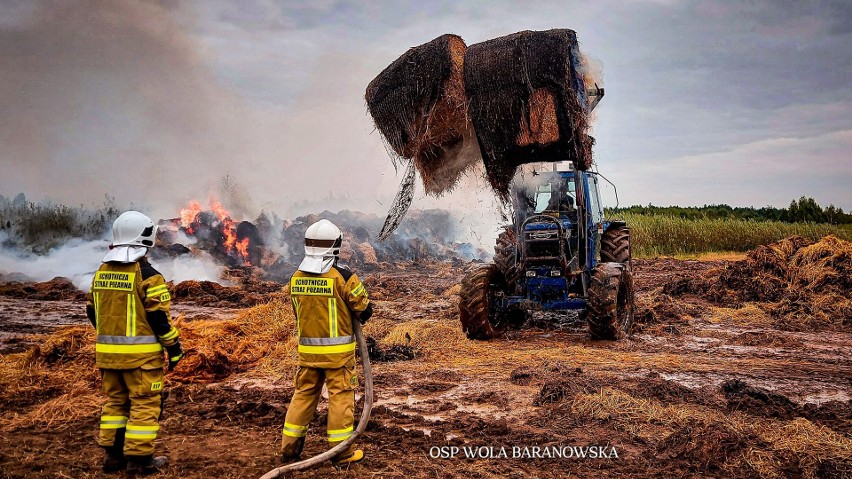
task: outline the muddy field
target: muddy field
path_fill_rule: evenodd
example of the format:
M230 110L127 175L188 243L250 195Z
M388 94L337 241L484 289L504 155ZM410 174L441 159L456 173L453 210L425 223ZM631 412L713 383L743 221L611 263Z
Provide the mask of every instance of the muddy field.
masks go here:
M537 314L527 326L499 340L472 342L463 337L456 316L456 293L465 267L447 264L405 265L364 275L377 313L365 329L373 341L376 405L363 444L368 459L341 471L329 465L291 477L784 477L852 478L852 356L852 319L813 298L801 299L799 306L812 306L804 313L788 313L784 295L759 301L717 294L744 261L689 261L659 259L635 261L638 324L628 341L590 341L583 327L570 317ZM175 305L189 354L170 380L171 397L165 411L158 448L173 459L164 477L257 477L277 464L280 430L292 390L294 359L289 301L284 293L268 293L271 303L241 310L227 304L199 305L179 297ZM100 477L101 450L96 446L99 398L88 331L71 325L86 323L79 296L33 300L21 294L0 296L4 383L0 387L3 414L0 437L0 477ZM323 451L325 410L322 404L309 432L306 457ZM572 457L546 457L555 448ZM465 448L476 448L476 458L467 458Z

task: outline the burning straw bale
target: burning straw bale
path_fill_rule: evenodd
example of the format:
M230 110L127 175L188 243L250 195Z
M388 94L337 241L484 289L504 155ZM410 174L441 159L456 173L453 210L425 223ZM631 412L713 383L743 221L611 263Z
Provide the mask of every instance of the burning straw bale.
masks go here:
M411 159L421 176L426 192L436 195L450 189L455 185L463 171L479 158L478 152L465 148L465 143L472 144L472 135L467 117L463 70L466 46L463 40L456 35L446 34L419 46L411 48L386 68L368 85L365 96L369 112L387 144L397 157Z
M591 166L593 140L586 134L589 127L587 112L584 106L585 88L580 69L580 59L575 31L564 29L555 29L546 31L525 31L470 46L465 56L464 82L469 102L468 111L476 133L488 178L493 188L505 199L508 194L508 188L517 167L526 162L571 160L580 170Z

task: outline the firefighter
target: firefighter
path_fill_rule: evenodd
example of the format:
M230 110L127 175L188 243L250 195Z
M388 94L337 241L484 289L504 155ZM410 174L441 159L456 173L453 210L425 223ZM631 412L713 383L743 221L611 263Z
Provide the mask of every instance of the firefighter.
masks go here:
M164 348L168 355L169 369L173 370L183 355L178 330L170 325L170 295L162 275L149 264L144 255L154 244L157 229L149 217L136 211L127 211L116 219L112 228L114 240L93 279L91 291L87 296L87 315L97 332L96 363L101 372L103 391L108 397L100 419L99 445L105 449L103 472L115 472L126 468L129 473L150 474L158 471L168 463L165 456L153 457L154 442L158 435L163 386Z
M355 370L355 356L356 344L352 321L358 319L363 325L373 312L366 289L355 273L337 265L342 239L342 232L330 221L323 219L311 225L305 232L305 257L290 280L290 295L297 323L299 366L295 379L295 391L286 414L282 442L282 462L297 460L301 455L308 426L315 412L324 383L328 391L328 408L327 437L329 446L333 447L353 434L354 418L354 390L358 382ZM351 446L333 458L336 464L353 463L363 459L364 451Z

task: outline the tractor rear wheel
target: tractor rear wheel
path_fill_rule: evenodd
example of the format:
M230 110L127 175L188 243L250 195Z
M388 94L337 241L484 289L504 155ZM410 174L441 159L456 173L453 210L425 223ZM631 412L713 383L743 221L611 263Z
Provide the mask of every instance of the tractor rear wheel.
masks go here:
M526 318L525 311L519 311L497 312L493 306L493 301L496 291L506 291L505 278L494 264L482 264L474 267L467 272L461 284L459 307L460 320L463 330L469 339L486 340L500 336L511 327L520 326Z
M626 264L616 263L599 263L592 272L591 283L588 289L588 311L587 318L590 334L593 339L617 340L626 337L633 323L634 305L634 287L631 273Z
M628 226L612 226L606 230L601 238L600 249L601 263L620 263L624 264L631 269L631 251L630 232Z
M497 239L495 247L494 262L497 268L503 275L506 281L507 285L516 285L520 276L517 264L517 238L513 229L507 226L504 231L500 233ZM510 286L510 290L515 289Z

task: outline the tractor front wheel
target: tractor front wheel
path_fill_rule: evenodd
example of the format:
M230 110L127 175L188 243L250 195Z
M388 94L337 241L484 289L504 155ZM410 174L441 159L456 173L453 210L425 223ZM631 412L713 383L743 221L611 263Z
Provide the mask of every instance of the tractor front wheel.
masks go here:
M461 284L459 304L459 314L463 330L469 339L487 340L500 336L511 327L518 327L526 320L525 311L512 311L500 312L495 310L493 303L496 291L506 291L505 278L494 264L482 264L474 267L467 272Z
M599 263L592 272L591 281L588 291L588 311L587 318L590 332L592 339L598 339L617 340L626 337L633 323L634 305L634 287L631 273L625 264L617 263Z

